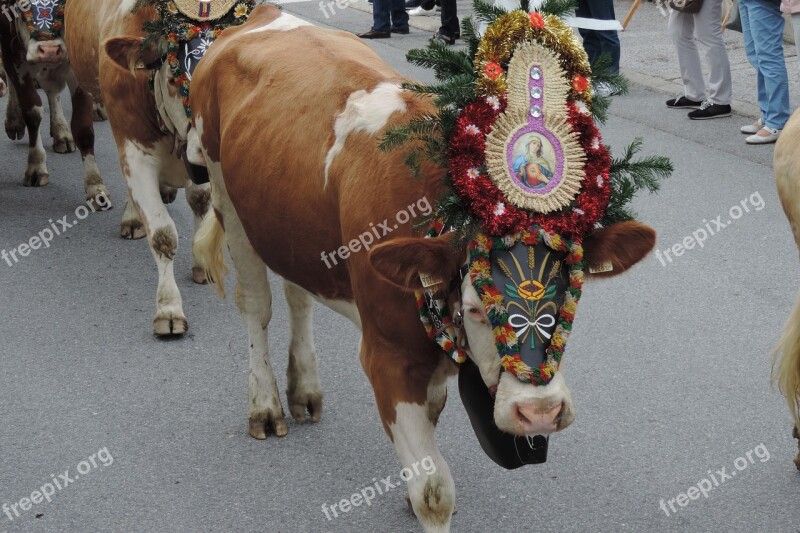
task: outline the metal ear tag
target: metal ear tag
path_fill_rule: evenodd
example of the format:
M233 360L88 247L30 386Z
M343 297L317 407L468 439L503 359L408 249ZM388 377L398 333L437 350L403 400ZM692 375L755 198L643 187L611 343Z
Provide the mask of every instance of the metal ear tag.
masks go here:
M613 271L613 264L609 261L605 261L598 267L590 267L589 272L591 274L610 272Z
M422 284L424 288L428 288L442 283L444 282L439 278L436 278L428 274L424 273L420 273L419 276Z

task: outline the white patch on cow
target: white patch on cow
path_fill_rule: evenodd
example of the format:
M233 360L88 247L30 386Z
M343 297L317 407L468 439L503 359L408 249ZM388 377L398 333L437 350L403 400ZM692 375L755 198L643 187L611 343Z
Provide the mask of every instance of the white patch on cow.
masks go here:
M493 332L488 322L483 305L468 276L463 281L461 289L462 293L461 308L464 318L464 327L469 343L468 353L473 362L479 367L482 378L488 388L499 384L501 369L500 358L497 349Z
M242 33L241 35L247 35L267 31L286 31L305 26L314 26L310 23L297 17L284 12L282 12L279 17L267 24L266 25L254 28Z
M316 300L330 309L349 319L361 332L362 328L362 324L360 315L357 306L353 301L345 300L330 300L317 295L313 295Z
M522 434L520 423L516 420L517 405L540 405L543 412L564 404L564 408L558 430L564 429L574 421L574 410L572 397L562 372L556 372L548 384L538 386L522 382L508 372L504 372L501 376L497 390L494 408L494 419L496 424L501 430L515 434Z
M335 140L326 157L324 181L324 188L328 183L330 168L335 158L343 149L347 138L352 132L363 131L373 134L382 129L386 124L390 116L396 112L404 113L407 109L406 103L402 96L402 90L399 84L386 82L381 82L370 92L363 90L356 91L349 96L343 112L337 116L334 126Z
M137 2L137 0L122 0L121 4L120 4L118 13L120 17L123 17L130 14Z
M422 405L402 402L395 405L396 421L389 426L395 450L403 468L401 475L407 483L408 492L415 513L426 532L450 532L450 517L455 505L455 486L449 467L437 447L434 436L435 427L428 417L428 409Z
M202 150L201 142L197 130L197 126L190 129L187 136L187 160L194 165L206 166L206 162ZM202 119L198 118L195 123L200 122L200 128L202 128Z

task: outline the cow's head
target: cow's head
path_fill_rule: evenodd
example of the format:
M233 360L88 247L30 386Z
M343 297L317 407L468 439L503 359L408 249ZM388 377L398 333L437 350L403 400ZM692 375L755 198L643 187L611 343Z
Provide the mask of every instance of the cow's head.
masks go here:
M556 335L555 329L567 313L574 313L574 306L564 305L576 276L607 277L622 273L641 260L655 245L655 231L638 222L624 222L596 230L583 241L583 262L570 265L564 253L560 255L543 246L513 247L491 254L491 260L476 268L459 283L450 283L458 278L466 258L455 250L448 235L436 238L400 238L377 246L370 253L371 264L384 278L403 289L419 291L423 289L419 274L427 274L426 279L438 279L452 313L463 318L462 335L466 336L468 357L478 368L484 384L494 396L494 423L503 431L517 436L545 434L562 430L572 423L574 416L571 394L556 362L547 366L548 357L552 355L551 344L565 340L566 334ZM508 360L500 362L506 347L498 339L498 316L494 315L493 298L504 298L505 320L514 329L519 349L519 358L527 369L546 368L546 376L525 377L514 371ZM481 272L492 279L496 291L491 293L484 290L485 285L474 281ZM471 252L468 260L475 261L477 256Z
M185 140L192 123L185 110L185 101L171 67L166 58L166 42L148 41L140 37L126 36L109 38L103 46L106 53L113 63L134 75L139 71L149 71L153 73L153 89L158 111L167 128Z
M26 62L33 64L48 64L61 63L67 60L67 54L66 45L63 38L64 14L64 7L67 0L22 0L10 5L9 10L6 16L15 16L18 33L26 51Z

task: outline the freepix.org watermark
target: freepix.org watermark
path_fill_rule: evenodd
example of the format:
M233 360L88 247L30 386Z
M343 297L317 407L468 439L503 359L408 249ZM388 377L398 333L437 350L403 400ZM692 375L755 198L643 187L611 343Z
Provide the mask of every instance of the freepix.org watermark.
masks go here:
M48 248L55 237L61 235L81 221L86 219L90 213L97 211L98 206L101 211L108 209L111 204L110 200L104 193L100 193L93 198L88 199L86 204L75 209L73 221L69 221L69 215L65 215L55 222L51 219L47 220L50 225L42 230L25 242L9 250L4 249L0 250L0 257L10 268L18 263L21 259L29 256L34 251L44 248Z
M373 244L404 224L413 220L418 216L428 216L433 209L426 196L416 202L409 205L395 215L395 223L391 227L389 219L384 219L384 221L376 225L369 223L370 228L355 239L331 252L321 252L321 259L329 269L338 264L338 258L345 261L350 255L363 250L368 251Z
M96 469L113 465L114 459L106 446L84 460L80 461L76 467L76 473L67 470L57 475L51 473L51 480L24 497L13 503L4 502L0 509L10 522L20 518L22 514L30 510L36 505L40 505L45 501L50 502L56 494L80 479L80 476L84 476Z
M416 476L424 475L433 475L437 469L432 457L428 456L419 461L415 461L410 467L403 468L399 475L401 481L392 481L392 475L381 479L373 478L374 484L363 488L349 497L331 505L323 504L322 511L329 522L341 513L343 514L365 503L370 506L373 499L403 485Z
M10 5L8 4L4 4L0 6L0 10L10 23L15 18L19 18L21 15L21 13L30 9L31 4L30 0L20 0L15 3Z
M703 225L688 235L680 242L665 250L656 249L655 253L656 257L664 267L673 262L674 258L680 257L688 250L698 247L703 248L706 240L742 217L747 213L764 210L765 204L760 192L757 191L729 208L727 221L723 222L724 215L720 215L710 221L703 219Z
M672 516L681 508L686 507L691 501L700 499L701 494L705 499L716 488L734 478L738 473L747 469L751 464L755 464L754 456L762 463L770 460L770 453L762 442L753 449L748 451L742 456L734 460L733 464L734 468L730 471L724 466L714 472L708 469L707 476L703 478L685 492L667 500L661 499L659 503L659 508L664 511L667 516ZM674 507L677 502L678 508Z
M366 0L321 0L319 3L319 9L327 19L336 14L336 8L343 10L358 2L366 2Z

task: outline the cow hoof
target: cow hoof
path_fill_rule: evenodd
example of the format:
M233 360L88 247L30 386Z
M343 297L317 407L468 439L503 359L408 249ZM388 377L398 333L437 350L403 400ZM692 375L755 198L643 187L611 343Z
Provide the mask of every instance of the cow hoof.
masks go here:
M24 139L26 132L26 127L21 116L16 116L7 118L5 122L5 130L9 138L14 141Z
M41 187L46 186L49 182L49 175L47 172L35 171L29 171L25 173L25 177L22 184L26 187Z
M200 267L192 267L192 278L195 284L207 284L208 280L204 269Z
M412 503L408 491L406 491L405 496L405 498L409 512L413 515L415 515ZM453 510L452 514L455 515L458 511L457 505L454 504Z
M162 185L160 188L160 192L163 204L169 204L174 202L177 196L177 189L170 187Z
M100 104L95 104L93 110L93 122L100 122L108 120L107 114L103 106L99 105Z
M53 150L57 153L61 154L72 153L76 151L76 146L72 138L64 138L62 139L54 139Z
M102 183L88 187L85 193L85 198L88 204L95 206L96 211L106 211L113 208L113 204L110 197L110 194L105 186Z
M276 436L283 437L288 434L288 426L282 412L278 418L267 411L259 414L252 414L249 418L249 434L254 438L260 440L266 439L267 435L267 428L271 428Z
M120 229L120 238L134 240L143 238L147 235L145 229L142 223L138 220L122 222Z
M188 322L185 317L156 317L153 322L153 330L155 335L160 336L175 336L184 334L188 329Z
M295 394L287 390L287 399L291 416L298 422L305 422L307 419L306 411L307 411L311 421L316 423L321 419L323 400L323 393L317 392Z

